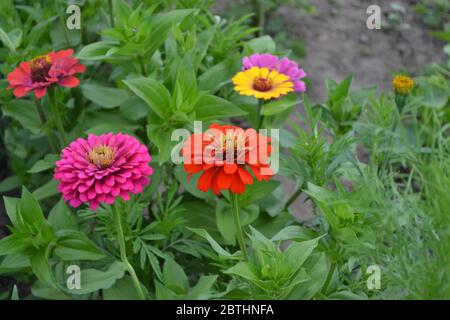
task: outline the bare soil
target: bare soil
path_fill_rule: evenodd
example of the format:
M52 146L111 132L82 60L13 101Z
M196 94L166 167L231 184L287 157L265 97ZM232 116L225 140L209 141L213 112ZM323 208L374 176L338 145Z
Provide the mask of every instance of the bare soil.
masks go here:
M427 64L444 61L443 43L430 36L430 30L424 27L419 17L415 15L413 1L398 1L406 11L400 14L400 26L388 25L388 14L394 12L389 4L394 1L375 1L381 8L382 26L380 30L369 30L366 25L366 19L370 16L366 12L367 7L375 2L364 0L339 0L329 1L309 0L317 9L317 15L308 15L297 11L287 6L280 7L277 14L282 16L292 38L299 38L305 40L306 50L306 56L301 64L307 72L312 83L310 87L309 94L313 101L320 102L325 98L324 85L324 77L329 76L336 80L341 80L351 73L354 77L354 88L376 86L381 90L390 89L393 72L402 71L414 75Z

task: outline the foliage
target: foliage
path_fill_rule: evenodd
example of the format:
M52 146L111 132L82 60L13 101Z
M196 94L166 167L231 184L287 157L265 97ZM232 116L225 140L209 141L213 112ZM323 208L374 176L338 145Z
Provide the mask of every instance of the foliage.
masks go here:
M240 96L232 90L231 79L241 68L241 59L253 53L283 53L282 47L268 35L255 36L257 30L250 14L234 20L216 16L210 11L211 1L190 0L174 1L112 1L113 21L103 1L81 1L84 28L68 32L64 24L65 1L15 1L7 0L0 3L1 138L7 163L0 186L8 222L5 238L0 239L0 276L13 279L15 285L0 293L0 299L139 299L132 270L136 272L138 284L147 299L450 299L449 274L449 199L446 193L450 186L450 82L448 66L431 66L414 79L416 84L400 109L392 92L376 92L376 88L351 89L354 80L351 75L339 82L324 76L327 98L323 104L312 102L307 93L286 95L261 106L256 99ZM61 148L68 146L57 122L62 123L69 142L92 133L122 132L134 135L151 151L153 173L149 186L129 200L116 200L114 207L104 204L93 212L84 205L73 209L61 199L53 173ZM212 123L257 127L262 119L264 129L280 129L280 136L272 138L272 146L280 152L280 169L271 181L256 181L235 197L226 192L219 196L198 189L198 176L187 177L181 163L174 163L172 156L178 154L182 136L173 137L175 130L194 131L194 121L202 121L204 130ZM16 99L8 88L7 75L20 63L47 52L72 47L78 59L88 67L77 88L58 88L41 100L47 122L41 123L41 115L31 97ZM381 267L381 288L374 290L367 286L368 268L371 264ZM292 205L301 194L312 207L312 218L299 217ZM69 289L67 267L77 265L81 271L80 289ZM236 201L239 205L241 229L237 228L232 213ZM24 284L31 287L31 296L23 297L19 288ZM275 8L279 1L264 1L267 11ZM285 182L295 186L286 197ZM123 230L117 229L116 212L122 222ZM304 8L308 1L292 1ZM240 244L240 232L244 234L244 250ZM446 30L436 36L447 39Z

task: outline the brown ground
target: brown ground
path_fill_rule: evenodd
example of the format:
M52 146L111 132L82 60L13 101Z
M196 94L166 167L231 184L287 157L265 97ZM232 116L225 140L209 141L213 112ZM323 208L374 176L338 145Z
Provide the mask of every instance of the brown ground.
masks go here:
M413 1L400 1L405 11L401 18L401 22L406 29L401 31L402 27L389 28L387 15L393 12L389 5L392 1L342 0L329 1L309 0L317 9L317 14L313 16L299 13L286 6L280 8L278 12L284 19L292 37L304 39L306 47L306 56L302 64L312 82L309 93L313 101L321 102L324 97L324 76L328 75L337 80L342 80L346 75L354 74L354 87L358 88L375 85L382 90L390 88L390 80L393 72L403 70L413 75L425 65L445 59L442 50L443 44L431 36L418 17L414 14ZM367 17L366 10L369 5L376 3L380 6L382 15L382 30L369 30L366 26Z

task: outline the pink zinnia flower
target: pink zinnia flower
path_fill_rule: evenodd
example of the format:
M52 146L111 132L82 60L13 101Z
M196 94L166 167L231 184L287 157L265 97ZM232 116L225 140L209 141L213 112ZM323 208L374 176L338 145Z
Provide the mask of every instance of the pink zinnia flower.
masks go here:
M78 86L79 82L78 78L74 76L77 73L82 73L86 70L85 65L77 63L79 60L72 57L73 53L72 49L56 51L43 55L39 56L27 62L21 62L19 66L6 76L10 85L7 89L14 89L14 95L19 98L27 95L30 91L34 92L36 98L41 99L46 93L48 88L53 84L57 84L64 87L72 88Z
M299 92L306 92L306 85L301 79L307 76L306 75L305 71L299 67L297 63L285 57L280 60L278 57L268 53L260 54L257 53L243 58L243 70L249 69L253 67L266 68L277 71L289 77L294 85L294 91Z
M100 203L113 204L116 197L120 196L125 202L130 199L129 193L135 194L142 193L143 187L150 183L149 177L154 171L149 165L151 158L145 145L141 144L137 139L129 135L108 133L97 136L90 134L87 139L79 138L63 149L61 159L56 164L54 178L59 181L58 190L62 193L64 200L72 206L77 207L81 204L87 202L92 210L96 210Z

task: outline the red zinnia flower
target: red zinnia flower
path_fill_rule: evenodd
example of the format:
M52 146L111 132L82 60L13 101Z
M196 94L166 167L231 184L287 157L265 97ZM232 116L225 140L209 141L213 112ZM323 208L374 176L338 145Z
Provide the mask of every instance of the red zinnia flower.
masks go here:
M253 183L253 178L249 171L253 172L254 177L259 181L263 180L268 181L273 174L267 162L271 152L270 138L263 136L252 129L244 129L234 126L223 126L216 124L212 124L207 132L203 133L195 133L190 136L183 147L182 152L184 160L184 168L188 175L188 179L194 174L203 171L198 181L198 188L202 191L206 192L211 188L216 195L220 195L220 190L229 190L233 193L237 194L245 192L245 185Z
M87 139L78 138L62 151L61 160L56 162L54 178L59 181L58 190L62 193L63 197L71 206L76 207L85 202L89 203L91 209L96 210L100 203L113 204L118 195L127 202L130 198L129 193L136 194L143 192L143 187L149 184L153 170L149 165L151 158L146 147L135 138L126 134L117 134L109 133L97 136L90 134Z
M10 85L8 89L14 89L14 95L19 98L27 95L30 91L34 91L35 97L39 99L46 94L48 87L55 83L61 86L72 88L78 86L79 82L78 78L74 76L77 73L82 73L86 70L85 65L78 63L79 60L72 57L73 53L72 49L48 53L37 57L28 62L21 62L19 66L6 76Z

